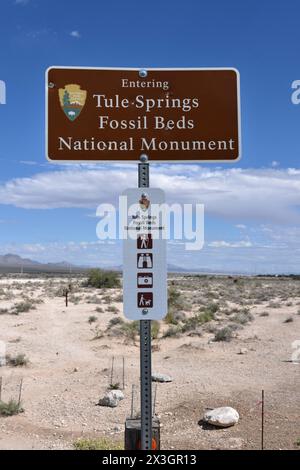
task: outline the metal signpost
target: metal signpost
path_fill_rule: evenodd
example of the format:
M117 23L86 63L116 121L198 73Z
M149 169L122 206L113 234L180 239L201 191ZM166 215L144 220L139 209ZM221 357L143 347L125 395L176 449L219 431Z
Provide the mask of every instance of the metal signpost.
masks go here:
M147 450L152 449L152 379L151 336L151 320L140 320L140 369L141 391L141 448ZM139 188L149 188L149 165L147 157L143 156L138 166L138 184Z
M138 167L138 189L127 189L123 193L126 199L126 209L122 220L123 230L125 234L123 245L123 308L125 316L132 320L140 320L140 369L141 391L141 449L152 449L152 416L152 385L151 362L151 320L160 320L167 314L167 279L166 240L163 233L166 228L165 216L158 210L164 203L164 193L161 189L149 188L149 164L147 155L142 155Z
M167 312L167 282L166 239L155 239L152 225L144 234L141 223L149 216L152 224L151 203L163 203L163 192L159 189L149 188L149 158L154 162L233 162L239 160L241 152L239 72L231 68L145 69L50 67L46 72L46 157L51 162L138 162L138 189L130 189L123 193L129 201L140 204L140 212L131 219L126 213L126 228L134 218L137 238L133 240L124 239L124 313L130 319L140 319L141 434L141 448L145 450L152 449L151 319L161 319Z

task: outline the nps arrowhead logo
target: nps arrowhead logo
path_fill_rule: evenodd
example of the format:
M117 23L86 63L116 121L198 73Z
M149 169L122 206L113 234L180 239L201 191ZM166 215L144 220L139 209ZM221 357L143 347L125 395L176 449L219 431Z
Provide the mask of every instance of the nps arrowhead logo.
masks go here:
M80 85L74 84L69 84L64 87L59 89L59 98L61 107L67 117L70 121L74 121L80 114L85 104L87 95L87 91L80 89Z

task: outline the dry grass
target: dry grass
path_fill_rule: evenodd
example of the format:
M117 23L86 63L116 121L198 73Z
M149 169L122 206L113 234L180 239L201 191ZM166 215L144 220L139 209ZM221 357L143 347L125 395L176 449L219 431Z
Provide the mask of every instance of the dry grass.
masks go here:
M121 450L125 449L123 443L110 440L106 438L90 439L86 438L82 438L73 443L73 447L77 450Z

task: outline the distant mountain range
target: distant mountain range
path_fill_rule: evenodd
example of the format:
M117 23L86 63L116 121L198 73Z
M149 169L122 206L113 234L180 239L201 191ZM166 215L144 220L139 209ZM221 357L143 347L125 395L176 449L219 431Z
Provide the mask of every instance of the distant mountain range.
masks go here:
M0 272L62 272L82 272L92 268L91 266L85 266L75 265L65 261L52 263L42 263L37 261L22 257L18 255L9 253L10 254L0 255ZM228 271L219 271L211 269L186 269L172 264L168 264L168 272L178 273L205 274L246 274L244 273L228 273ZM118 265L120 266L104 267L99 266L99 268L116 271L122 271L122 265Z
M23 258L19 255L8 253L10 254L0 255L0 272L59 272L80 271L85 269L71 264L65 261L54 263L43 263L27 258Z
M36 261L30 260L32 259L23 258L18 255L12 254L8 254L4 255L0 255L0 265L3 266L31 266L41 264Z

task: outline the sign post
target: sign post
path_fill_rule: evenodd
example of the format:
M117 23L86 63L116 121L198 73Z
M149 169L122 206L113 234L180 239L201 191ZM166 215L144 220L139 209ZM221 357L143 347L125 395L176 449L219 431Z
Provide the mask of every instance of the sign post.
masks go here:
M151 353L152 355L151 346L151 320L140 320L140 367L141 395L140 393L141 401L141 450L147 450L152 449L152 362ZM149 188L149 166L148 159L145 155L141 155L141 163L138 164L138 188Z
M166 224L164 209L164 193L161 189L149 187L149 163L147 155L142 154L138 166L138 189L133 188L125 190L122 195L126 200L126 206L122 210L122 230L124 234L123 251L123 308L125 316L130 319L140 321L140 365L141 401L140 444L142 449L148 450L153 448L153 438L152 385L151 362L151 320L163 318L167 312L167 279L166 240L165 236ZM126 422L126 431L129 432L129 423ZM157 430L159 423L156 419L155 425ZM155 439L155 446L160 445Z
M154 236L154 228L160 230L158 218L152 217L151 204L164 202L163 191L159 189L149 188L149 158L154 162L217 162L236 162L241 156L239 71L233 68L183 68L179 69L97 68L50 67L46 72L46 156L49 161L69 163L88 162L139 162L138 167L138 189L129 189L123 194L141 206L131 218L126 213L126 228L131 220L137 224L132 227L138 237L134 240L124 240L123 282L124 286L124 312L128 319L140 320L141 435L141 447L145 450L152 449L152 388L151 365L151 320L160 319L167 313L167 282L166 241L160 233L158 239Z

